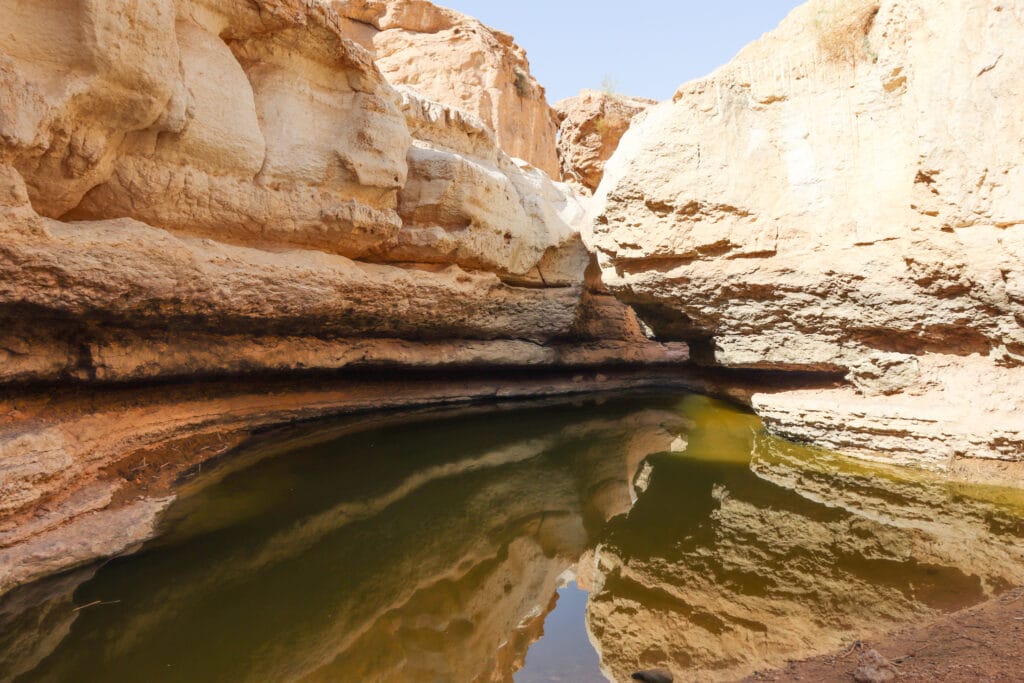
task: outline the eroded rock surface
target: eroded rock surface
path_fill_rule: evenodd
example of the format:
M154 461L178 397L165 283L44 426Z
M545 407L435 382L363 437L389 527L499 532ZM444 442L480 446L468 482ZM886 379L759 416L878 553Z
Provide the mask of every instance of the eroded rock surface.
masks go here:
M562 178L577 183L590 192L596 190L603 176L605 162L611 157L634 117L657 102L645 98L631 97L603 91L584 90L579 95L559 101L553 106L559 122L559 133L557 145Z
M0 295L2 381L105 380L344 367L378 361L430 365L442 355L435 349L418 358L411 342L443 342L453 359L482 364L564 363L558 345L611 343L593 357L648 358L661 347L644 339L630 311L618 309L623 325L599 340L592 324L594 306L616 306L586 274L591 259L579 237L587 211L571 190L501 151L490 122L407 89L394 90L367 50L348 37L351 23L325 4L306 2L219 3L161 0L135 12L136 3L125 0L58 11L11 1L2 8L14 27L0 36L3 78L0 82L0 230L3 236ZM429 35L428 14L461 24L469 21L423 3L422 13L391 8L375 20L387 27L402 18ZM515 50L486 44L502 60ZM59 50L54 41L31 38L62 34ZM536 139L532 132L517 131L516 140Z
M542 91L511 38L429 3L333 3L302 0L177 0L47 3L0 0L0 327L0 384L14 407L28 382L56 386L277 375L362 368L435 369L615 366L684 361L688 347L648 341L633 313L606 292L580 234L588 211L572 190L544 173L556 174L553 121ZM6 414L0 426L0 590L41 573L118 551L147 536L164 502L151 491L135 509L124 501L125 482L164 489L162 465L178 472L181 459L160 446L170 436L201 439L302 417L342 411L358 405L342 395L303 408L301 390L294 398L238 409L250 417L206 430L190 404L124 429L93 414L56 415L56 404ZM462 391L449 385L376 401L432 400ZM150 453L131 475L118 469L141 451ZM92 520L103 510L113 525L104 533ZM494 395L496 388L483 386L464 399ZM573 390L564 377L546 384Z
M489 27L473 18L423 0L332 0L331 4L344 19L345 31L374 53L378 67L391 84L411 87L430 98L473 114L495 133L499 146L509 155L523 159L554 178L558 177L559 167L555 147L557 125L543 88L531 74L525 51L515 43L511 35Z
M727 366L845 373L852 387L825 395L811 393L766 399L760 404L768 425L788 435L826 443L822 433L844 423L885 438L892 433L880 419L870 428L865 420L906 409L905 438L884 439L878 448L905 462L915 461L920 442L951 431L972 433L917 462L935 466L949 456L1022 459L1021 412L977 402L997 385L1019 394L1018 372L1024 350L1024 300L1020 289L1024 243L1024 186L1019 158L1024 127L1019 116L1024 59L1007 47L1021 42L1023 7L989 0L960 0L939 5L912 0L851 3L815 0L795 10L778 29L744 49L734 61L707 77L682 86L671 101L652 108L626 133L600 185L592 245L599 250L605 281L618 296L632 304L661 338L701 340L714 349L712 362ZM959 379L975 373L977 381L944 387L928 367L960 367ZM819 425L795 426L821 411L832 414Z

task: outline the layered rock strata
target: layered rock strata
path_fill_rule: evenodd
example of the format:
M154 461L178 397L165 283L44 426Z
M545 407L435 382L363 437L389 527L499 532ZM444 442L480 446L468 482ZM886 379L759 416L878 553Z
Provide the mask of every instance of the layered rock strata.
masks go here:
M572 193L534 168L505 156L490 128L471 114L389 85L367 51L346 36L344 20L326 5L305 2L221 3L164 0L141 8L127 0L57 13L15 2L3 9L14 25L0 37L3 77L0 86L0 228L3 232L0 295L0 381L111 380L394 364L566 364L679 359L682 353L648 343L626 309L617 309L622 326L594 328L594 308L616 308L615 302L585 277L590 259L578 236L586 211ZM32 38L63 34L60 51L53 41Z
M17 407L28 387L228 378L349 370L439 370L597 367L684 362L688 347L648 341L633 313L608 294L579 235L587 210L569 187L552 181L541 168L556 173L553 121L522 53L508 37L426 3L347 4L340 15L329 3L300 0L122 0L56 5L0 0L0 327L0 384L9 386L0 436L0 588L98 556L119 552L149 534L171 491L165 476L211 455L207 438L218 438L218 452L246 429L372 406L492 397L503 390L478 378L473 392L435 375L433 389L363 397L354 385L321 402L296 383L268 401L168 405L149 417L29 399L32 410ZM450 95L445 88L398 75L404 43L452 41L488 58L482 100L437 102L421 93ZM571 369L557 381L537 378L540 393L572 392L592 383ZM202 444L187 458L162 444ZM249 383L241 394L252 397L261 391ZM514 88L520 71L527 94Z
M1020 42L1024 11L1019 5L983 0L960 0L939 6L914 0L844 2L812 0L714 74L682 86L672 100L646 111L626 133L597 193L596 221L590 243L599 251L604 280L616 295L633 305L660 338L696 341L708 350L706 361L720 366L821 371L846 374L848 388L765 397L754 402L769 427L788 436L856 452L885 451L885 458L943 468L965 458L1020 460L1024 455L1024 413L1017 409L1024 344L1024 196L1019 157L1024 129L1018 115L1024 59L1006 47Z

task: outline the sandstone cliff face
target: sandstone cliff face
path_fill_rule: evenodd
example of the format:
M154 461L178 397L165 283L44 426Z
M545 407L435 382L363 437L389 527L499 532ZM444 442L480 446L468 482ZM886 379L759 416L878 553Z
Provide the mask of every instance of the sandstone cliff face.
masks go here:
M657 103L653 100L585 89L577 96L562 100L553 105L560 125L557 146L562 178L580 185L592 193L598 186L603 176L605 163L611 157L634 117Z
M1016 404L1024 342L1024 268L1024 195L1019 158L1024 127L1019 116L1024 59L1007 47L1021 41L1024 7L992 1L966 0L937 4L911 0L849 3L815 0L795 10L778 29L745 49L734 61L708 77L682 86L672 101L650 109L626 134L599 187L592 244L599 250L606 283L619 297L633 304L660 337L709 341L714 362L725 366L828 371L846 374L853 387L830 392L768 397L754 403L769 425L790 436L863 451L870 434L888 433L884 447L894 458L914 462L925 449L933 467L962 456L1019 459L1024 455L1024 424ZM998 397L981 405L975 401L993 388L982 380L996 380Z
M571 191L501 151L487 125L471 114L389 86L368 52L346 36L346 22L325 4L291 1L209 3L199 0L78 4L63 12L6 1L2 9L14 24L0 36L0 229L4 235L0 261L1 381L191 376L263 369L337 368L364 362L430 365L440 354L421 359L402 342L457 340L446 347L458 358L532 365L539 357L500 340L554 346L567 341L600 342L586 327L599 293L584 278L590 259L578 235L586 212ZM593 349L604 358L654 350L631 323L610 336L612 351Z
M531 74L525 52L510 35L486 26L475 19L422 0L334 0L331 4L345 20L346 32L374 53L378 67L391 84L408 86L439 102L470 112L495 132L498 144L509 155L523 159L554 178L558 178L559 166L555 151L556 125L543 88Z
M0 447L0 590L36 575L124 549L149 534L167 499L153 494L127 506L124 491L131 482L155 487L165 471L180 471L181 458L160 446L168 437L205 439L206 409L189 405L120 431L82 407L58 416L46 401L27 411L21 401L26 383L99 386L135 381L237 377L359 367L408 369L595 366L685 361L688 348L649 342L632 312L607 294L579 234L587 210L569 187L551 181L530 149L507 148L536 165L510 158L500 140L531 141L554 157L554 130L541 89L527 77L528 95L509 95L511 73L527 64L510 39L426 3L362 4L356 19L380 24L377 57L350 37L364 30L326 4L299 0L180 0L34 3L0 0L0 321L0 386L4 390ZM437 30L495 66L475 70L493 81L480 102L441 103L385 77L391 41L418 40ZM303 408L303 391L247 409L222 403L210 410L244 413L248 428L394 401L473 400L497 393L492 385L466 393L455 386L353 403L345 394ZM575 391L595 378L541 382L540 393ZM121 466L145 450L147 467L130 473ZM82 418L69 432L54 426Z

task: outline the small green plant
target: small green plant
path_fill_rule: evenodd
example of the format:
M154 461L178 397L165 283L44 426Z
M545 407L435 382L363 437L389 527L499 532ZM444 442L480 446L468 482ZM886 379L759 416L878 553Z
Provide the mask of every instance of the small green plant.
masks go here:
M524 98L528 97L531 91L528 74L517 67L514 72L514 86L519 96Z
M846 62L853 65L866 58L873 62L877 61L878 55L871 47L868 37L880 8L879 4L873 0L826 0L822 4L815 21L818 48L828 60L836 62Z

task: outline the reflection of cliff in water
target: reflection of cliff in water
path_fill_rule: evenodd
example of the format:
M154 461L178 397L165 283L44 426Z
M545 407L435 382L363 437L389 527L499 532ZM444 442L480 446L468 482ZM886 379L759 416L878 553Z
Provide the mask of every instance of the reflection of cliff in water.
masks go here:
M980 487L966 488L908 472L870 466L784 443L763 435L755 418L693 396L683 401L648 400L416 418L418 422L383 422L355 434L348 423L254 445L195 482L168 513L164 534L135 555L17 591L0 603L0 681L255 681L509 681L542 631L567 569L591 592L585 618L573 617L582 643L588 631L608 678L625 682L637 668L670 667L680 680L730 679L980 600L1024 581L1024 502L1020 493Z
M579 569L593 589L587 623L602 654L604 669L621 681L638 667L667 666L682 680L730 680L799 657L836 648L855 639L975 603L1010 586L1024 584L1024 498L1020 493L976 487L972 490L910 472L872 467L785 443L757 432L745 418L710 415L689 433L689 447L683 455L655 455L650 486L627 516L612 521L603 544ZM752 449L752 459L734 457Z
M686 425L679 415L657 407L560 407L423 422L360 433L264 459L197 492L171 510L166 534L135 556L111 562L77 591L74 602L119 601L84 609L50 635L52 654L22 680L282 680L437 681L510 680L531 642L538 637L562 573L575 564L611 516L629 509L633 474L646 455L666 449ZM20 661L14 650L1 656L23 671L35 663ZM64 615L69 605L66 589L53 597ZM7 623L40 629L39 620L24 617Z

